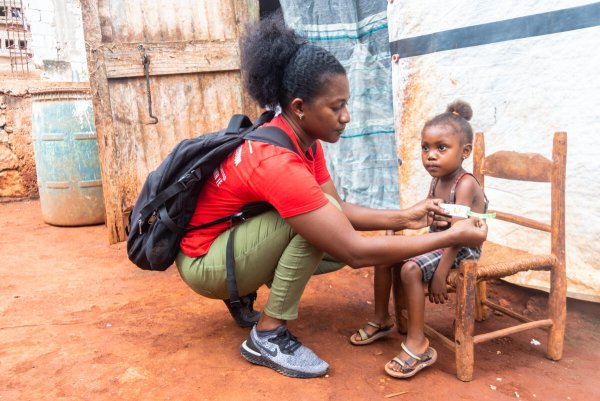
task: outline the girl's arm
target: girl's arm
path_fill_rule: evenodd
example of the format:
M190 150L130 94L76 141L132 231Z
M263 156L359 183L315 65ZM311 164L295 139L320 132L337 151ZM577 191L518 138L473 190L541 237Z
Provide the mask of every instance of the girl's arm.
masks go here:
M437 268L429 284L429 293L428 295L430 302L438 304L439 303L443 304L449 298L447 291L446 280L451 267L461 247L449 247L444 249L444 251Z
M354 228L359 231L380 230L392 230L396 231L404 229L417 229L433 225L444 227L448 225L449 219L443 216L446 212L437 205L442 201L438 199L427 199L420 202L407 209L399 210L390 210L374 209L357 205L342 201L332 181L330 180L321 185L323 192L328 194L335 198L339 203L344 213Z

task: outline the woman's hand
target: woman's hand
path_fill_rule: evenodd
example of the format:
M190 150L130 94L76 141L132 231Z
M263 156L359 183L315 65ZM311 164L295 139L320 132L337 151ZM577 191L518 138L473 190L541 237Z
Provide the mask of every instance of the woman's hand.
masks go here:
M410 229L418 229L433 225L440 227L446 227L450 225L451 217L447 215L444 209L438 205L443 201L440 199L425 199L404 210L406 221L403 228Z
M474 217L469 217L471 218L460 220L455 222L448 231L454 234L455 241L454 246L459 246L476 247L480 246L487 237L488 227L484 220Z

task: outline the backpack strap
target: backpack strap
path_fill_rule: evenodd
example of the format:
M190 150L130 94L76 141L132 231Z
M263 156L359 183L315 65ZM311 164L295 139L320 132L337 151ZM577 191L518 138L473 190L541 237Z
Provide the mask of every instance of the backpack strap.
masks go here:
M268 126L266 127L261 127L247 133L244 137L247 140L254 140L267 143L288 149L296 153L298 153L295 143L292 140L284 131L279 128L272 126ZM317 145L315 141L311 147L314 155L317 150Z
M245 115L240 114L236 114L231 117L230 121L225 131L225 135L232 134L238 134L241 128L245 128L252 127L253 125L250 119Z

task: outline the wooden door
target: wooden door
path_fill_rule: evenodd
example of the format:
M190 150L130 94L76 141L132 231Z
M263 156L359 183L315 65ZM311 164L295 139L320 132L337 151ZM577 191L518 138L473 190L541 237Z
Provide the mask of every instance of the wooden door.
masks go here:
M239 68L240 56L238 40L247 22L258 18L258 0L226 0L222 1L198 0L81 0L88 63L96 128L98 139L109 242L115 243L126 239L125 228L129 214L148 172L154 169L179 140L220 129L226 125L229 116L236 113L245 113L254 118L258 108L243 90ZM144 58L148 63L148 81L145 74ZM149 113L150 100L155 120Z

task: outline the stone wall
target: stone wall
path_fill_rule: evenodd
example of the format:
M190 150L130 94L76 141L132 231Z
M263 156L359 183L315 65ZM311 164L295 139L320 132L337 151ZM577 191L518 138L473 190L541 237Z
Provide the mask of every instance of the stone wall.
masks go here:
M31 98L27 93L7 94L0 91L0 201L11 200L15 198L29 198L37 196L36 172L31 137Z

